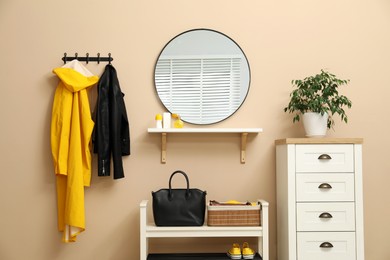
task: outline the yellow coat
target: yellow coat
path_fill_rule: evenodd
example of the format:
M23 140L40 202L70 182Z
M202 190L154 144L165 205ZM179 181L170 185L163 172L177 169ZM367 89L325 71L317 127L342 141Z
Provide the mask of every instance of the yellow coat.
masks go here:
M51 142L52 154L57 182L58 231L63 232L63 242L75 242L78 234L85 230L84 187L89 186L91 177L91 161L90 142L94 124L91 115L88 96L87 89L97 83L98 76L89 75L81 70L79 72L72 68L66 67L53 69L53 71L60 79L55 93L52 111L51 134ZM81 66L75 61L75 65Z

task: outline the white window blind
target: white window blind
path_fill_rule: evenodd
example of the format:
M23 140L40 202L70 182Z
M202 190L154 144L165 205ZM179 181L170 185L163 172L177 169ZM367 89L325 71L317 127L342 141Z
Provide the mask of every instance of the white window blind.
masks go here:
M237 56L225 57L198 56L194 57L185 57L175 58L169 57L159 58L155 71L155 77L158 95L167 109L173 113L178 113L185 121L194 122L198 122L201 124L206 124L220 121L234 113L241 104L241 57Z

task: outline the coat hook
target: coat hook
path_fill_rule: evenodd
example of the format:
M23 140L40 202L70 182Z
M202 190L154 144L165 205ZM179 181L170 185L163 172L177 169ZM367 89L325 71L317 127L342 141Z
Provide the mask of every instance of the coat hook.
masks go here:
M100 61L100 53L97 53L97 62L99 65Z
M66 64L67 58L67 54L65 51L63 59L64 63L65 64Z
M108 53L109 61L109 65L111 65L111 53Z
M78 58L78 53L76 51L75 56L76 61Z
M89 62L89 53L86 53L86 64L90 63Z

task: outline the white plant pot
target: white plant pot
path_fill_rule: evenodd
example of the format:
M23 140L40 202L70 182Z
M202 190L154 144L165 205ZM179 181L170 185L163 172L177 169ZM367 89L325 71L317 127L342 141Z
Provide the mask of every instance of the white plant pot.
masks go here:
M307 112L302 115L303 124L306 134L307 137L322 137L326 136L327 128L327 126L328 114L321 115L320 113Z

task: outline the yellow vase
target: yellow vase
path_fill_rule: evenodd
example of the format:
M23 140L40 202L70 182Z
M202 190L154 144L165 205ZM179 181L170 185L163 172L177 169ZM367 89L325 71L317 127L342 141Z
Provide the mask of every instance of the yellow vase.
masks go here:
M184 124L185 123L181 120L179 115L177 114L172 114L172 117L176 119L174 122L174 128L183 128Z
M183 128L184 124L184 122L182 120L178 119L174 122L174 128Z

